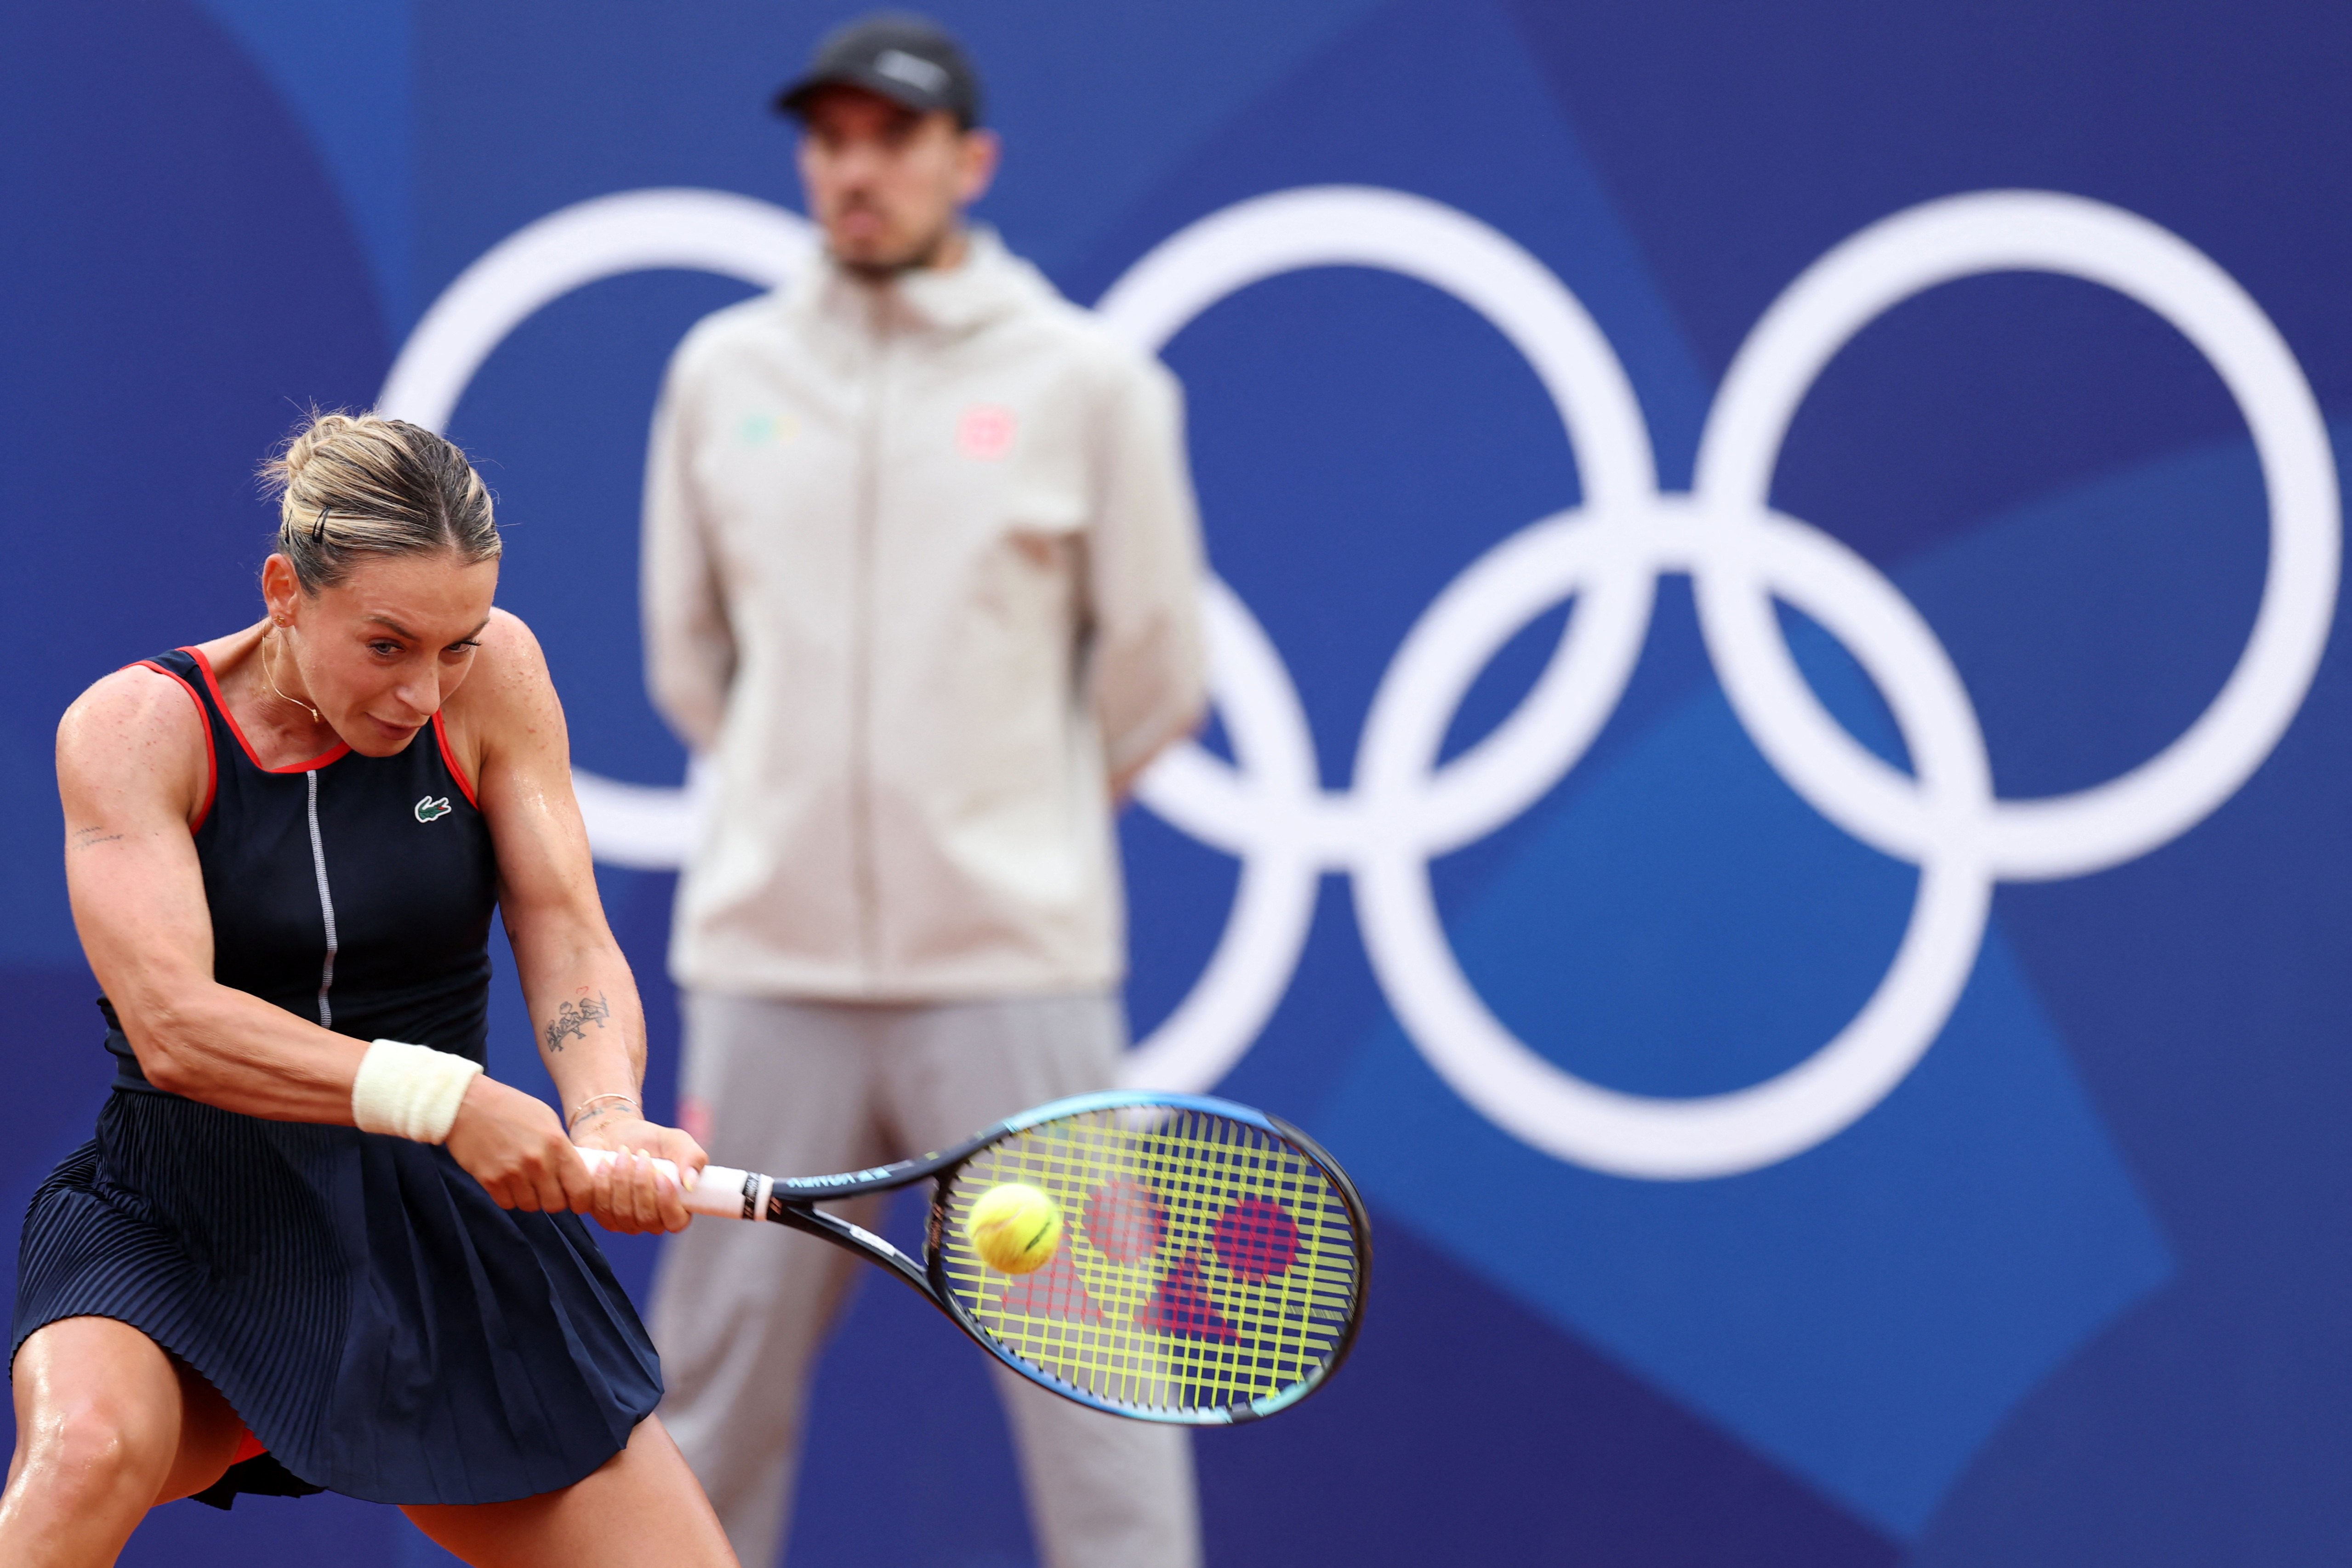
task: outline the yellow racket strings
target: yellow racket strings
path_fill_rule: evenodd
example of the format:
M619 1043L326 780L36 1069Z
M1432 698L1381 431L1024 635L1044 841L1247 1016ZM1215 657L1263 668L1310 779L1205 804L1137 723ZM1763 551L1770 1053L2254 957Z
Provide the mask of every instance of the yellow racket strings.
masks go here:
M956 1176L942 1247L949 1284L971 1316L1013 1354L1070 1386L1140 1411L1181 1412L1246 1405L1309 1381L1342 1342L1358 1290L1358 1242L1348 1207L1318 1163L1276 1135L1249 1124L1199 1111L1112 1110L1082 1113L1029 1129L982 1152ZM1036 1273L1016 1277L988 1268L963 1239L963 1219L981 1194L1011 1181L1043 1189L1062 1209L1064 1231L1059 1253Z

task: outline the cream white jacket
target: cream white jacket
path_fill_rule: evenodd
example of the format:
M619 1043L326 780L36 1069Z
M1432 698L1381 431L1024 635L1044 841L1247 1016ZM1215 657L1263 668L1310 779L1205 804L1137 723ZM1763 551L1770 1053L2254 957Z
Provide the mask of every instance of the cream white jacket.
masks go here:
M819 262L787 289L707 317L676 351L653 423L641 575L649 689L686 744L715 763L716 794L677 899L670 965L682 985L748 994L919 1001L1108 988L1124 973L1124 921L1108 784L1197 723L1205 700L1197 598L1202 564L1177 383L981 231L961 267L874 285Z

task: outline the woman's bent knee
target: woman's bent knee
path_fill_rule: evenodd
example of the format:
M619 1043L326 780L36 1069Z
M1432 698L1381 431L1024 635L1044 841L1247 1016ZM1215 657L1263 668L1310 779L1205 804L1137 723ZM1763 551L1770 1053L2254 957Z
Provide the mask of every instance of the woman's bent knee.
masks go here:
M170 1468L176 1447L176 1431L150 1412L122 1408L104 1400L76 1400L39 1413L19 1434L18 1489L63 1508L110 1512L121 1510L142 1510L152 1502Z
M75 1319L47 1325L26 1342L13 1368L18 1433L11 1490L26 1497L37 1495L65 1507L106 1510L146 1507L170 1470L179 1442L183 1400L169 1357L137 1331L108 1320Z

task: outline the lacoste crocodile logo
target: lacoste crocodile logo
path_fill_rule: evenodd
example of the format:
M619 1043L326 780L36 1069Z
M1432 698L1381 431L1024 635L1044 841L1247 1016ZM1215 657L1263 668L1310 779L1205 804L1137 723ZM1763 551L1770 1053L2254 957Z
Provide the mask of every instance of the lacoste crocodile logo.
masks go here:
M450 813L453 808L446 797L435 798L428 795L417 802L414 809L416 820L422 823L430 823Z

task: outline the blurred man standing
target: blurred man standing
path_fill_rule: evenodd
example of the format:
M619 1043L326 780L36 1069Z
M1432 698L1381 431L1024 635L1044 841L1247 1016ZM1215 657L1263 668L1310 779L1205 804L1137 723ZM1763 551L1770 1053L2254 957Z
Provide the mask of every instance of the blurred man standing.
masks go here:
M955 41L919 18L882 15L835 32L777 105L803 121L798 168L827 254L790 287L699 322L674 356L653 430L646 513L645 622L653 698L688 746L715 759L717 797L678 898L671 968L686 994L685 1121L730 1162L785 1173L844 1171L941 1146L1029 1104L1111 1086L1126 1033L1118 997L1125 935L1111 814L1119 793L1157 752L1197 724L1205 700L1195 605L1201 558L1173 377L1108 333L962 213L988 186L1000 149L978 122L978 80ZM709 1224L667 1244L653 1320L669 1387L663 1412L749 1568L772 1563L785 1528L809 1364L857 1262L812 1238ZM1183 1432L1101 1416L1000 1374L1045 1563L1059 1568L1181 1568L1199 1560L1190 1457Z

